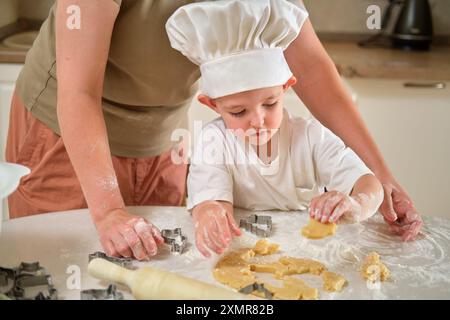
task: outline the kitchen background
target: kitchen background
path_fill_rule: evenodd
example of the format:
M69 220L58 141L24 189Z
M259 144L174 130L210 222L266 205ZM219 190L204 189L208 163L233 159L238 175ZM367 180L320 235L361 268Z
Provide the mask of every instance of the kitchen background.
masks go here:
M317 32L348 33L374 33L366 27L366 20L367 16L364 13L369 5L378 5L382 8L386 8L387 0L304 0L305 5L310 13L310 17ZM55 1L53 0L0 0L0 26L14 22L19 17L38 20L42 20L46 18L49 9ZM450 1L446 0L430 0L433 11L433 19L436 35L450 35Z
M384 9L389 1L382 0L304 0L314 26L339 71L390 166L400 182L407 190L414 200L419 211L429 215L450 217L450 212L446 201L450 193L450 144L448 140L450 134L450 0L431 0L435 40L430 52L407 52L386 48L374 48L364 49L357 46L356 42L378 31L367 29L366 24L368 6L375 4ZM7 130L10 101L15 81L24 60L26 50L3 46L0 32L0 161L2 161ZM28 21L35 26L45 19L54 0L0 0L0 30L15 30L11 27L17 21ZM291 92L287 97L286 106L292 114L311 116L295 95ZM190 114L191 120L208 120L216 116L194 101ZM428 88L407 88L404 83L423 84L437 84ZM4 203L2 216L7 219L7 209Z

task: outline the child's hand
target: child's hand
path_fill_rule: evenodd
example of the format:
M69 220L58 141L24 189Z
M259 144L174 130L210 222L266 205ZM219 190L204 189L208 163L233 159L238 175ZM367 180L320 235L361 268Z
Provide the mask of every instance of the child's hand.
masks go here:
M312 199L309 211L310 211L310 217L322 223L334 223L338 221L344 214L348 214L355 217L361 215L361 204L352 197L337 191L331 191L320 195Z
M219 254L223 253L224 251L230 244L233 236L240 236L241 232L232 214L232 206L227 210L224 205L216 201L209 201L204 203L203 203L194 208L193 215L195 225L196 245L199 251L206 257L210 257L210 253L207 248Z

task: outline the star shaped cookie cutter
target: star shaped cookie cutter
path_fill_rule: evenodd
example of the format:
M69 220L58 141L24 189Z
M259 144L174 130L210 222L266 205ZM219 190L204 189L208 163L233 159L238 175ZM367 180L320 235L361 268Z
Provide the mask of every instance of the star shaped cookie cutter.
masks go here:
M271 216L260 216L253 214L248 217L240 220L240 227L260 237L270 237L272 230L272 220Z
M161 235L163 238L165 243L171 246L171 252L179 254L182 254L187 244L187 237L182 234L181 228L178 228L174 229L164 229L161 231Z

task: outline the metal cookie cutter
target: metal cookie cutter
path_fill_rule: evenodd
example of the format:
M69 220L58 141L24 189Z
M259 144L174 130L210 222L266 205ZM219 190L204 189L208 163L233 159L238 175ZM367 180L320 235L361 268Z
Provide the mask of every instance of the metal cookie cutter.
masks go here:
M6 268L0 268L0 287L7 287L7 291L2 290L1 294L5 297L18 300L26 300L30 299L39 300L57 300L57 292L52 282L51 276L47 274L44 268L40 266L39 262L28 263L22 262L19 267L10 269ZM26 297L26 289L38 286L46 286L48 294L40 292L33 297Z
M94 259L99 258L104 259L108 261L118 265L125 268L130 268L132 265L132 258L125 258L111 257L102 252L99 252L99 251L88 255L90 256L88 260L89 262Z
M16 271L15 269L5 268L0 267L0 293L7 293L5 292L12 288L15 281L16 275ZM6 290L3 288L7 288Z
M240 220L240 227L260 237L268 237L271 235L272 227L272 221L271 216L260 216L253 214L246 218Z
M109 285L107 289L92 289L84 290L80 292L80 296L81 300L123 300L123 294L117 290L116 286L111 284L112 285Z
M38 300L57 300L57 291L54 287L51 276L46 274L42 275L19 274L16 279L14 288L13 288L12 292L15 298L20 300L27 299L25 296L25 289L38 286L47 286L48 295L43 293L44 292L40 292L31 299Z
M264 284L258 283L254 283L240 289L239 292L245 294L250 294L256 291L264 293L265 298L270 300L273 299L273 295L269 290L264 287Z
M30 263L22 262L16 270L16 274L19 275L34 275L32 276L46 275L46 270L42 267L41 267L39 262L34 262Z
M165 229L161 231L161 234L164 239L165 243L170 245L171 247L171 252L182 254L187 244L187 237L182 234L181 228L178 228L174 229Z

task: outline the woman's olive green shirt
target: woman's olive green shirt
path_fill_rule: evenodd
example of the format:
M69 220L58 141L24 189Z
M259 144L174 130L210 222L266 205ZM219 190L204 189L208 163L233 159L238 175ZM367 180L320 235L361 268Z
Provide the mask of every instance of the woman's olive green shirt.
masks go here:
M196 83L200 76L199 68L176 50L171 48L165 29L165 22L178 7L194 1L164 0L111 0L121 7L114 26L106 69L103 93L103 111L107 128L110 147L113 155L137 158L157 155L171 148L176 143L170 139L173 130L179 128L187 128L187 113L191 100L197 89ZM57 118L57 88L55 40L55 22L56 2L42 26L38 37L27 55L25 65L18 79L16 88L27 109L37 118L59 135L60 130ZM81 30L89 27L81 25ZM85 55L89 56L89 52L84 52Z

